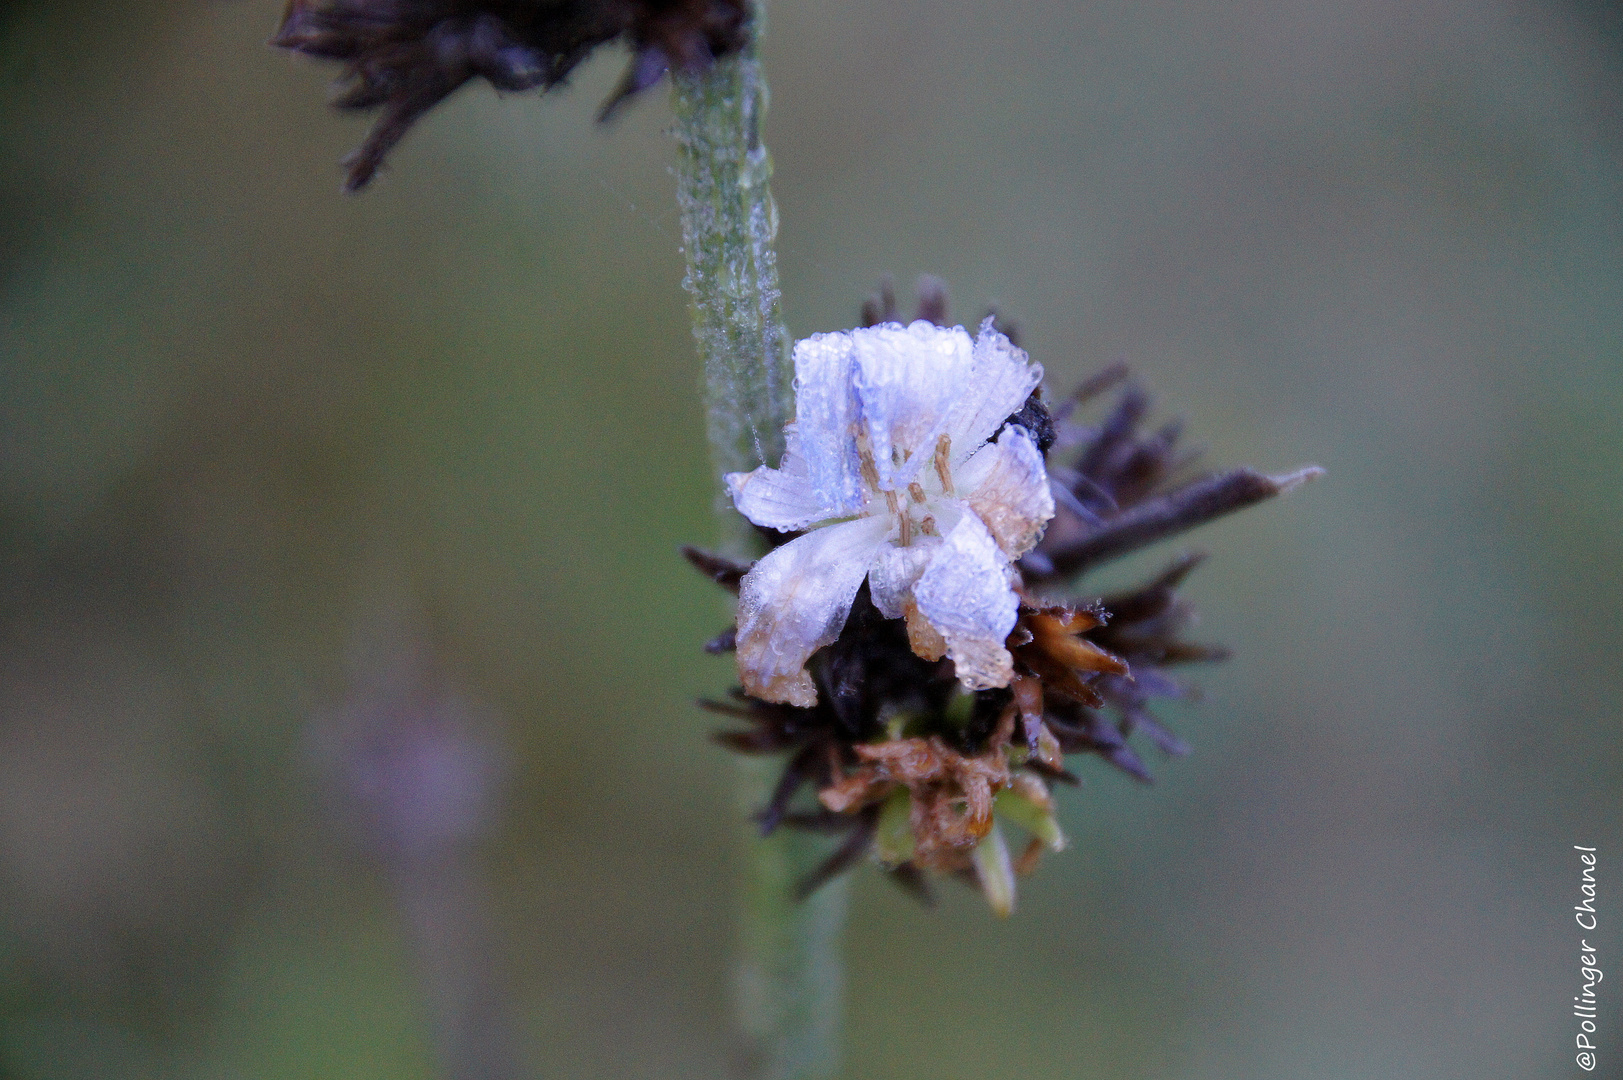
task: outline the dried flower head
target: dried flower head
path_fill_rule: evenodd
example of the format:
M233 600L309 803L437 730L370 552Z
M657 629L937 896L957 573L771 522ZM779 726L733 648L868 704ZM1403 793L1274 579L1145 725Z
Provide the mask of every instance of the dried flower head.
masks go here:
M634 55L624 77L599 114L605 119L627 98L655 84L667 71L696 72L716 59L743 49L749 34L748 0L290 0L272 44L304 54L345 63L332 103L340 109L383 112L361 146L346 158L346 190L356 191L368 184L390 150L417 120L466 82L482 77L499 91L547 90L559 84L598 46L623 37Z
M1141 781L1150 776L1128 737L1141 730L1168 755L1188 750L1148 712L1150 700L1189 693L1165 669L1224 657L1222 650L1183 640L1193 614L1175 590L1201 558L1188 554L1135 590L1100 598L1075 585L1077 572L1233 510L1291 490L1322 472L1311 468L1277 478L1246 470L1180 479L1194 457L1177 450L1178 425L1141 433L1149 399L1130 383L1098 426L1071 422L1075 406L1127 381L1125 368L1113 368L1090 380L1051 416L1037 389L1040 371L988 317L973 345L962 328L945 328L945 288L930 277L920 282L920 320L901 326L888 284L863 309L869 328L811 338L797 346L797 417L781 467L728 477L737 507L780 544L752 567L687 549L695 566L740 596L739 623L706 647L715 653L737 648L742 689L705 707L746 723L717 737L741 753L789 754L779 784L757 818L764 833L784 825L840 835L842 841L800 888L807 893L871 852L894 881L927 899L926 869L973 879L999 914L1013 909L1016 874L1033 870L1042 850L1064 848L1048 783L1076 783L1065 756L1093 752ZM1029 835L1021 854L1012 857L1003 830L1012 824ZM961 529L977 537L973 560L949 543ZM797 808L797 795L809 785L817 801ZM953 587L934 591L932 574L946 577Z

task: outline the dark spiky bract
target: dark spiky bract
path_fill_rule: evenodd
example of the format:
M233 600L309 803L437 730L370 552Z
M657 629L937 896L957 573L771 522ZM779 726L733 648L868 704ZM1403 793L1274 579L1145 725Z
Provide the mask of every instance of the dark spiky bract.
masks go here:
M805 708L761 701L735 689L729 701L702 704L743 724L716 734L722 745L741 753L787 755L779 783L757 819L764 834L782 826L816 830L842 837L827 860L799 886L804 895L873 852L887 874L910 892L928 900L927 869L977 880L999 910L999 888L986 879L994 863L977 852L1005 816L1033 834L1014 871L1029 872L1042 848L1062 846L1046 783L1077 782L1063 758L1089 752L1143 782L1151 775L1130 739L1140 733L1167 755L1186 755L1189 747L1151 714L1151 701L1190 694L1168 669L1223 659L1225 651L1184 638L1194 613L1176 590L1203 557L1186 553L1139 587L1106 597L1090 592L1076 578L1100 563L1290 489L1319 472L1311 469L1276 479L1245 469L1209 475L1191 473L1195 455L1179 448L1180 423L1143 430L1151 402L1120 365L1100 372L1052 411L1037 392L1006 423L1025 427L1046 457L1057 510L1042 541L1019 562L1019 621L1007 641L1016 672L1009 687L967 694L959 690L951 660L927 661L912 653L904 620L883 618L862 586L838 640L813 655L808 666L818 688L817 704ZM735 592L748 567L690 549L684 553L704 574ZM943 282L921 278L917 317L945 325L947 305ZM863 325L901 321L888 280L863 306ZM1072 419L1077 407L1114 390L1116 399L1095 424ZM706 646L713 653L733 647L730 629ZM793 537L773 534L773 547ZM796 799L808 787L816 800Z
M332 103L340 109L382 112L363 144L346 159L346 191L366 187L390 151L417 120L468 81L483 78L499 91L546 90L558 85L598 46L622 38L633 55L625 74L599 115L605 120L627 98L655 84L667 71L698 72L716 59L740 51L749 40L749 0L291 0L272 44L310 56L344 63Z

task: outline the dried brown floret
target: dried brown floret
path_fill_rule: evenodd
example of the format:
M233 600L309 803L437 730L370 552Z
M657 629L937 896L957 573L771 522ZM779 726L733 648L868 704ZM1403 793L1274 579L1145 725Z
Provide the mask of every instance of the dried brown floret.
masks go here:
M345 110L381 110L381 116L361 146L346 159L346 190L356 191L368 184L388 153L418 119L468 81L482 77L499 91L547 90L559 84L598 46L622 37L634 55L624 77L599 114L604 120L627 98L657 82L668 71L693 72L744 47L749 36L749 0L290 0L272 44L313 57L344 62L332 104Z
M1060 605L1033 606L1029 603L1022 605L1015 631L1011 635L1011 650L1028 676L1028 685L1034 682L1047 690L1083 704L1098 707L1104 700L1091 684L1099 674L1128 675L1128 664L1083 635L1105 625L1103 609Z
M887 739L854 747L862 764L819 791L819 800L828 809L840 814L884 801L899 787L908 791L913 844L912 862L919 867L953 871L969 866L969 852L992 828L993 795L1011 786L1012 780L1006 752L1013 727L1014 711L1011 707L982 752L971 757L950 747L938 736Z

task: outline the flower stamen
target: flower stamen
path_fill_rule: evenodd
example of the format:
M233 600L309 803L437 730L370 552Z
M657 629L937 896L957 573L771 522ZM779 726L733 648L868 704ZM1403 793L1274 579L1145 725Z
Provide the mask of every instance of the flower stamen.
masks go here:
M951 496L955 494L949 464L950 460L951 438L949 434L943 433L938 439L934 456L934 466L942 485L943 491L946 495Z
M865 484L872 490L878 490L880 480L869 437L866 431L856 424L856 444L858 453L860 474Z
M898 493L894 491L884 492L890 513L898 519L900 531L899 542L902 547L910 546L912 535L912 522L910 516L902 510Z

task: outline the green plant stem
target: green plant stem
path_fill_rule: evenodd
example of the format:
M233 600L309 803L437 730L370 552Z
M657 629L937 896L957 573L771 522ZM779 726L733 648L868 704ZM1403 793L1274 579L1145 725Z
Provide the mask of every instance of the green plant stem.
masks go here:
M803 902L794 900L793 889L826 855L826 844L807 834L781 829L763 840L755 828L741 829L744 847L740 888L742 902L733 979L738 1046L737 1075L755 1080L819 1080L835 1075L839 1062L844 987L841 941L847 908L849 883L845 876L833 880ZM741 758L737 787L741 817L753 813L768 800L779 763L771 759Z
M761 464L777 464L783 448L783 424L792 418L793 402L790 340L782 321L774 244L778 215L770 191L771 159L759 136L767 99L765 81L753 45L745 53L714 64L703 74L676 78L673 97L676 120L678 196L687 266L684 285L690 296L694 333L703 363L708 427L714 462L720 472L747 471Z
M789 337L782 321L774 244L778 218L769 187L771 159L759 136L768 93L753 43L743 54L712 65L705 73L674 78L678 192L694 334L703 364L708 433L717 476L778 462L793 403ZM792 890L824 854L816 840L783 829L763 840L750 828L743 842L738 950L734 978L740 1074L753 1080L810 1080L831 1076L837 1069L843 992L840 943L847 901L846 882L832 882L806 901L796 901ZM738 793L743 818L768 801L775 763L749 759L740 766ZM759 542L718 486L717 508L724 548L736 556L752 555ZM759 39L762 11L755 6L755 39Z

